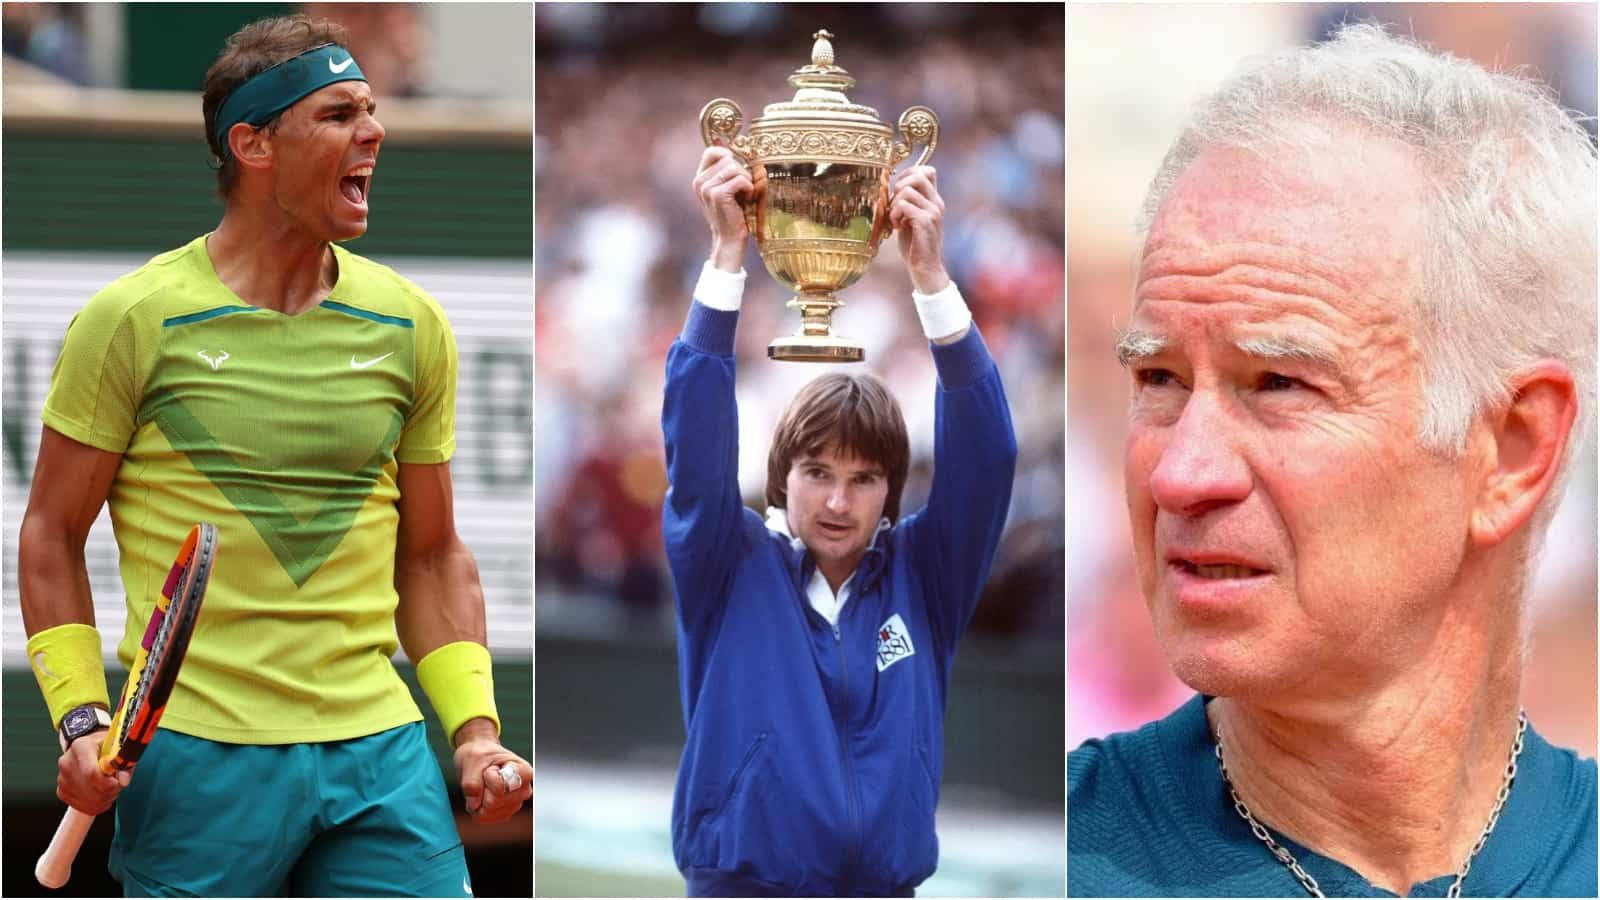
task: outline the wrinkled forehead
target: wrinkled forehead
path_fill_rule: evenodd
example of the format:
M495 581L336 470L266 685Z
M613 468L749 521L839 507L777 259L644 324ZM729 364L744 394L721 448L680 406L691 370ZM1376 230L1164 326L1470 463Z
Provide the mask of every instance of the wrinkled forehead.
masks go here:
M349 107L353 109L363 109L373 104L374 96L368 84L363 81L345 81L327 85L302 98L285 111L285 115L314 115L323 110L330 110L340 107Z
M1279 287L1297 288L1300 279L1325 282L1314 294L1330 290L1356 302L1413 300L1419 291L1426 224L1424 174L1412 149L1387 137L1333 135L1318 143L1257 152L1227 147L1208 147L1179 175L1153 219L1140 262L1138 302L1146 298L1144 287L1165 276L1190 274L1214 277L1253 270L1262 277L1259 286L1264 301Z

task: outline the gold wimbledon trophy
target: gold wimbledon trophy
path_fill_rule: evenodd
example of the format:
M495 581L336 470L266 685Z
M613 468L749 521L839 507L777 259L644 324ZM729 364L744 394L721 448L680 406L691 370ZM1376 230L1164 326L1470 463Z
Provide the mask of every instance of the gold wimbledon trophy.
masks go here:
M792 101L769 104L744 135L739 133L744 117L736 102L721 97L708 102L700 114L701 135L708 147L720 141L750 167L755 194L745 203L746 222L770 275L796 295L787 304L802 311L801 332L770 342L767 355L776 361L853 362L864 359L863 345L830 333L831 313L843 303L834 294L859 280L888 231L889 183L892 170L918 145L924 147L916 165L927 163L938 141L938 119L929 108L911 106L898 119L900 142L872 108L851 103L844 93L856 80L835 63L830 32L817 31L810 64L797 70L787 81L797 91Z

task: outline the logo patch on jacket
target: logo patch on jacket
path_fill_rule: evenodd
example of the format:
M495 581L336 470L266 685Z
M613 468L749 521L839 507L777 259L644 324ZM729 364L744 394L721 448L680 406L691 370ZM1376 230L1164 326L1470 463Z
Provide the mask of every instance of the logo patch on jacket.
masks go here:
M879 628L877 638L876 665L879 672L901 659L911 656L915 651L908 630L899 614L894 614Z

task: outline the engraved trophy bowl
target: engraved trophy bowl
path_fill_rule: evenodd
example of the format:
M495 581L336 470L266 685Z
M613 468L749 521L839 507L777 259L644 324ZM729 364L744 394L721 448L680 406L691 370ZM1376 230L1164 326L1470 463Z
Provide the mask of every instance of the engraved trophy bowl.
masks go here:
M770 342L767 355L776 361L855 362L864 359L863 345L831 332L831 315L842 303L835 294L859 280L891 227L888 218L890 177L895 167L921 145L917 166L929 160L937 143L939 127L936 115L923 105L907 108L898 120L899 140L872 108L851 103L845 93L856 80L834 62L832 35L824 30L814 34L811 64L796 70L787 81L797 91L791 101L770 104L742 135L743 114L737 103L724 97L712 100L700 111L701 134L707 146L725 145L750 168L755 192L744 204L747 224L770 275L796 295L787 304L801 311L801 331Z

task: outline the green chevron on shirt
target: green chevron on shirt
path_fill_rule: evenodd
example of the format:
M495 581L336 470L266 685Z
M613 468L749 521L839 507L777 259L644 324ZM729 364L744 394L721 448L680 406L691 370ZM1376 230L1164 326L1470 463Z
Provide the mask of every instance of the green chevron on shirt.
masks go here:
M367 462L329 492L319 508L302 522L280 497L230 455L204 425L174 396L161 392L151 396L151 407L157 410L153 419L174 448L185 454L194 466L246 517L297 586L302 588L343 539L373 488L383 465L390 460L395 442L404 423L398 412L392 416L391 426Z

